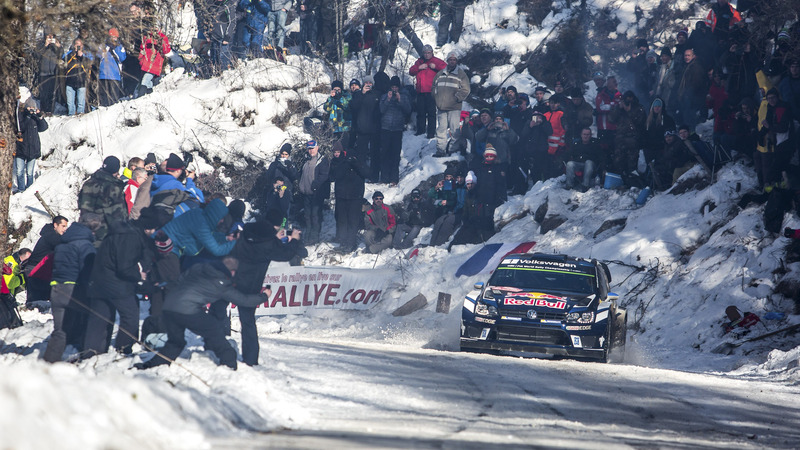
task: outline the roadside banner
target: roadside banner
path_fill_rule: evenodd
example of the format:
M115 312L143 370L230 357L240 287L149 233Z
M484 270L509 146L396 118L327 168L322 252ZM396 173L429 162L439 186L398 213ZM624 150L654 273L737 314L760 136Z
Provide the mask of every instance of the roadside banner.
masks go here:
M276 315L303 314L307 311L314 309L365 310L371 308L380 301L393 276L392 269L356 269L331 266L325 267L291 266L277 265L268 270L263 285L269 286L272 292L270 299L256 309L256 315Z

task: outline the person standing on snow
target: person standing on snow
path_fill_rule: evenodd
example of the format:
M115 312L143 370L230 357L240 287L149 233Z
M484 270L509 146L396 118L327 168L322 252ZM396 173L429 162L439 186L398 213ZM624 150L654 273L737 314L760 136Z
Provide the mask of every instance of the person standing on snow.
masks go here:
M17 114L18 136L16 152L14 156L14 172L17 185L16 192L22 192L32 185L34 180L35 162L41 155L41 142L38 134L48 129L48 124L41 112L35 99L29 97L24 104L18 105Z
M437 117L437 128L436 133L437 147L436 156L447 156L448 130L454 134L460 128L461 110L463 102L468 97L471 87L465 70L458 65L458 56L452 51L447 57L445 69L438 72L434 78L432 92L438 110Z
M435 136L436 126L436 103L432 95L433 81L438 72L444 69L447 65L444 61L434 56L433 49L430 45L423 46L423 55L413 64L409 70L409 74L416 77L416 110L417 118L415 135L419 135L426 134L427 138L431 139Z

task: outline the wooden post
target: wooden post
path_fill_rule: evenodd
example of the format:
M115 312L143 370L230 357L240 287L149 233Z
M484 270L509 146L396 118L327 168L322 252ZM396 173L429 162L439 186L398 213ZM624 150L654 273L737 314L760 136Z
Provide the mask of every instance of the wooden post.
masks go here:
M436 312L439 313L448 313L450 308L451 295L449 293L439 292L438 297Z

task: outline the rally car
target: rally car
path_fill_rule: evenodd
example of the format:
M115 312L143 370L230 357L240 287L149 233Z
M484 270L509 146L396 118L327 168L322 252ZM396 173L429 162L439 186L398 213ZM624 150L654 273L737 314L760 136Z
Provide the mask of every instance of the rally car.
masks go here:
M613 356L614 361L622 361L626 336L626 311L618 305L619 295L610 292L611 275L607 266L600 261L588 260L561 255L536 253L509 255L503 258L486 284L478 281L463 302L460 345L462 350L477 351L492 350L541 353L591 359L606 362Z

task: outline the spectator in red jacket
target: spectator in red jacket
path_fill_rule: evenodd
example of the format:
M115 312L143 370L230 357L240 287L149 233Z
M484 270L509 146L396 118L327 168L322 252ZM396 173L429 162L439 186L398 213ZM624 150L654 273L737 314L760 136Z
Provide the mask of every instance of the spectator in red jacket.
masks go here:
M133 206L139 187L148 177L147 170L142 167L133 170L131 177L128 181L123 191L129 215Z
M433 80L437 73L446 67L446 63L442 60L433 56L433 48L429 45L425 45L423 49L423 56L417 60L413 66L409 69L409 74L416 77L416 101L417 123L416 131L415 135L420 135L426 133L428 139L435 137L436 123L436 105L431 92Z
M171 50L167 36L159 30L152 30L145 33L142 37L140 47L139 61L143 76L133 96L137 97L143 93L143 90L151 91L153 87L153 80L161 75L166 57L171 54Z

